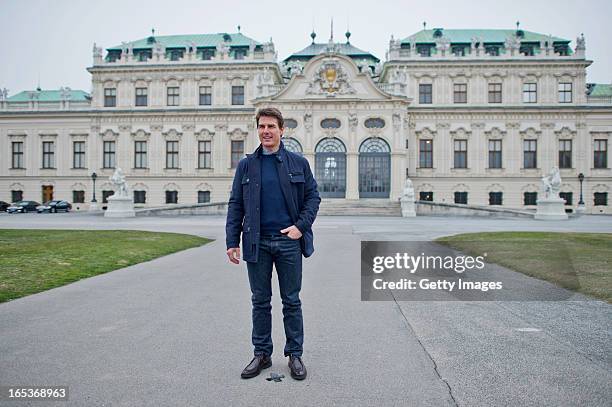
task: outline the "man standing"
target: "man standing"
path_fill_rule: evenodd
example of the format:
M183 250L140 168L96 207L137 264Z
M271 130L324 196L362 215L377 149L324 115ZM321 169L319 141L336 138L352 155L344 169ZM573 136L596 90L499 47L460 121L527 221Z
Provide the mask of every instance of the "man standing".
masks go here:
M302 361L303 345L303 322L300 297L302 274L302 256L309 257L314 252L312 226L319 208L320 198L308 161L300 155L287 151L281 140L284 129L284 119L277 108L263 108L258 111L256 118L260 147L240 161L236 171L229 201L226 228L227 255L232 263L238 264L240 255L239 241L241 231L243 258L247 265L250 286L252 294L252 341L254 348L254 357L241 374L242 378L256 377L263 369L270 367L273 348L271 330L271 280L273 264L277 272L283 308L283 318L286 340L284 355L288 356L291 375L294 379L303 380L306 376L306 369Z

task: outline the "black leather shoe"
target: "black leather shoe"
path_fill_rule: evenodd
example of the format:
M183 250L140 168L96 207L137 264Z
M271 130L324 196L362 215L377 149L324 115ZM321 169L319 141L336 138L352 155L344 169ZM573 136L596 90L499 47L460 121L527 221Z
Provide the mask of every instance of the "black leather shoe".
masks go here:
M244 369L241 374L241 377L246 379L254 377L260 374L261 370L271 367L272 364L270 356L266 355L256 355L251 361Z
M290 369L291 377L297 380L303 380L306 378L307 372L305 367L300 357L292 355L290 355L288 365Z

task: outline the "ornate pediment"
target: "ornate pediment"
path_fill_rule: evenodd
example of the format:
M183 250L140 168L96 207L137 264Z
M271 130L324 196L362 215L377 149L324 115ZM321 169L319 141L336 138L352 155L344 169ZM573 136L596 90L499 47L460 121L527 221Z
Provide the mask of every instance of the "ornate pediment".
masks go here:
M323 95L329 97L333 97L337 95L352 94L357 93L349 81L349 77L340 63L335 60L324 60L315 72L311 81L306 91L306 94Z

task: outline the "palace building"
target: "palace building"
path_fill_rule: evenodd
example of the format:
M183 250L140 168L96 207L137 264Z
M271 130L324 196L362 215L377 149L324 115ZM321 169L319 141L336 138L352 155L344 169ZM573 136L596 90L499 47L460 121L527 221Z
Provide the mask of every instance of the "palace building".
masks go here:
M101 204L113 193L109 177L119 166L127 177L137 208L227 201L237 161L259 145L254 118L257 109L266 106L278 107L286 118L284 145L310 160L323 200L364 201L368 200L399 201L407 177L412 180L419 200L534 210L540 189L540 178L558 166L563 182L560 195L571 212L579 205L581 190L587 213L611 213L609 198L612 186L609 149L612 142L612 85L587 83L586 69L592 62L586 58L584 36L572 44L569 40L522 30L461 30L439 28L425 29L401 39L391 38L384 60L353 45L349 31L341 41L317 42L314 32L308 46L279 62L273 42L259 42L240 33L152 36L103 50L94 43L90 92L69 89L25 91L12 95L0 90L0 201L67 199L79 210L87 210L94 196L92 174L97 174L95 195Z

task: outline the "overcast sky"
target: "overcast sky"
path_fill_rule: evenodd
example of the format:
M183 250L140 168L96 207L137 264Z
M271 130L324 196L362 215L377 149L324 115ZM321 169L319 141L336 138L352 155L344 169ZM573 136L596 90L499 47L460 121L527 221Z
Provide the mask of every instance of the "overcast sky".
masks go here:
M594 62L588 69L587 82L612 83L612 23L612 2L604 0L564 0L461 1L453 0L417 1L410 0L398 1L318 0L296 1L168 0L0 0L0 88L8 87L10 96L22 90L33 90L39 81L42 89L56 89L63 86L90 91L90 75L85 69L92 64L92 46L94 42L105 48L147 37L153 27L158 35L236 32L239 24L243 34L263 43L272 36L280 60L308 45L313 25L317 35L317 42L326 42L330 34L330 18L334 19L335 39L343 40L348 25L352 34L351 43L384 59L390 36L404 38L421 29L425 20L428 28L515 28L515 22L519 20L522 29L570 39L574 48L576 36L583 32L586 38L587 58Z

